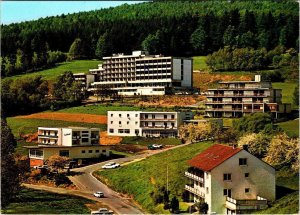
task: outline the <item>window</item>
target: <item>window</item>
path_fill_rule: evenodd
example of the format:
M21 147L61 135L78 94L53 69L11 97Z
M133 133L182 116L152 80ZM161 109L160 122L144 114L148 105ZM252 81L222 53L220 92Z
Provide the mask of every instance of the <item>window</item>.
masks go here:
M82 150L81 153L85 153L85 150Z
M94 151L92 150L87 151L90 153L91 153Z
M121 125L121 121L119 121L119 125Z
M171 115L171 119L174 119L176 117L173 115Z
M227 173L223 174L223 180L226 181L231 181L231 173Z
M129 129L125 129L124 133L125 133L129 134L130 132L130 130Z
M105 151L107 150L102 150L103 153L107 152Z
M239 158L239 163L240 167L242 165L247 165L247 158Z
M129 123L129 121L127 121L127 126Z
M113 114L111 114L111 117L113 117Z
M148 119L148 114L147 115L146 113L145 118Z
M209 188L207 186L206 188L206 194L210 193L209 192Z
M121 113L120 115L119 113L119 117L122 117Z
M82 142L86 142L85 143L89 141L89 138L82 138Z
M109 122L112 124L113 124L113 121Z
M155 115L153 113L152 115L152 119L155 119Z
M245 188L245 193L249 193L250 192L250 188Z
M59 156L62 156L69 157L69 150L60 150L59 152Z
M223 191L223 195L226 196L231 197L231 189L224 189Z
M135 129L135 134L138 135L139 134L139 130L137 129Z
M249 177L249 173L245 173L245 178L248 178Z
M114 129L109 129L109 133L114 133Z
M167 119L167 115L164 115L164 119Z
M124 133L124 130L122 129L118 129L118 133Z
M135 124L137 125L138 123L136 120Z
M95 150L96 153L99 153L99 150Z
M128 119L130 115L128 113L127 115Z
M138 114L135 114L135 117L138 117Z

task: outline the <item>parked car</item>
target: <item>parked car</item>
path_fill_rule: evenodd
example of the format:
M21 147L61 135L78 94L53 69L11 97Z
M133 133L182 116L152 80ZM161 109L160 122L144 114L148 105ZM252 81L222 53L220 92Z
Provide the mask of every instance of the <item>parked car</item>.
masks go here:
M39 166L33 166L33 169L44 169L49 170L50 169L48 165L41 165Z
M107 163L101 167L104 169L111 169L115 168L120 167L120 164L113 162L108 162L110 163Z
M93 195L98 198L100 198L104 197L104 193L100 191L96 192L93 194Z
M106 208L99 208L98 211L92 211L91 214L94 215L112 215L113 213L113 211L109 210Z
M78 167L78 165L77 161L71 161L63 167L66 169L70 169Z
M163 148L163 145L157 144L151 144L153 145L148 145L148 149L153 150L159 149Z

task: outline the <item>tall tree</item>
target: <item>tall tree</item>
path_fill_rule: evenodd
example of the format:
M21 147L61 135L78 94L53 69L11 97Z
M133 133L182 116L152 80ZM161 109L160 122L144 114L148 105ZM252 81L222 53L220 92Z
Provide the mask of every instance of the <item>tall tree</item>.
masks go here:
M299 106L299 87L298 84L294 90L293 95L293 104L297 106Z
M108 37L108 33L106 31L104 34L100 36L97 42L96 47L95 53L96 57L98 57L100 59L105 56L106 56L111 53L111 45Z
M12 64L10 59L8 57L4 57L3 62L4 72L5 76L9 76L13 75L14 68L13 64Z
M76 38L72 44L71 44L68 54L68 59L71 60L83 58L85 57L83 52L84 46L82 40L80 38Z
M236 38L235 40L236 34L236 30L234 26L230 25L229 25L225 31L224 34L223 38L223 42L224 46L230 46L232 47L236 45Z
M205 49L207 35L203 27L201 26L199 26L193 33L191 36L190 41L195 53L198 55L202 55L204 54L206 50Z
M15 70L18 72L22 72L24 69L24 55L22 50L20 49L18 49L16 55Z
M11 202L16 196L20 189L19 179L18 175L17 166L16 166L13 153L16 146L16 142L12 133L4 118L2 116L1 121L1 208L4 208L10 204Z

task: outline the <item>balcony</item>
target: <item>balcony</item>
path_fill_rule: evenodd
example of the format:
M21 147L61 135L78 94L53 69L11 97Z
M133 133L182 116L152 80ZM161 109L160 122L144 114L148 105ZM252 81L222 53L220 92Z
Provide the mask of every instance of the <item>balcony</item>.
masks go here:
M58 136L56 135L49 135L39 134L38 137L41 138L58 138Z
M200 189L200 190L190 186L191 185L185 185L185 189L190 192L196 195L197 196L201 196L199 197L205 198L205 191L204 187L203 189Z
M175 130L178 128L174 126L173 127L171 126L147 126L141 125L141 128L144 129L150 129L159 130L166 129L171 130Z
M230 112L242 112L242 108L208 108L204 111L215 111Z
M247 94L249 95L245 94L226 94L228 95L222 94L208 94L207 97L233 97L231 98L238 97L266 97L269 95L263 94L251 94L253 95Z
M177 119L175 118L146 118L142 117L141 116L140 121L174 121Z
M185 172L185 176L189 178L199 182L204 183L204 178L200 177L188 172Z
M268 207L267 203L267 199L257 196L257 199L249 200L237 200L230 197L226 197L226 202L225 207L230 209L233 210L257 210L264 209Z

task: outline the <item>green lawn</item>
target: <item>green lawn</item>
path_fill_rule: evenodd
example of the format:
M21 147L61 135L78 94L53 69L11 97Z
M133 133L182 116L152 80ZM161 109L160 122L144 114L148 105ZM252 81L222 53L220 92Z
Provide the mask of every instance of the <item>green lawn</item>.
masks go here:
M205 56L194 56L193 59L193 70L198 70L202 71L204 70L208 70L208 67L205 61L207 57Z
M153 110L154 111L158 109L156 108L144 108L132 106L126 106L108 105L102 105L96 104L98 105L94 105L82 106L74 107L70 108L62 109L56 112L71 113L79 113L90 114L103 115L107 115L107 111L149 111Z
M187 161L213 144L210 142L203 142L200 143L189 145L176 149L170 150L150 157L144 160L124 166L118 169L99 171L94 174L99 177L111 187L118 192L127 193L132 196L140 205L150 213L160 213L162 214L170 212L164 210L160 205L155 206L153 200L151 197L151 193L156 185L167 186L167 168L168 166L169 189L171 197L175 195L180 199L187 180L184 176L184 172L188 169Z
M76 60L69 62L65 62L57 64L57 66L50 69L43 70L36 72L26 74L18 75L12 77L8 77L8 79L16 79L26 77L34 77L38 75L41 75L46 80L55 81L56 77L62 74L66 71L71 71L74 73L87 73L89 69L95 69L99 67L97 65L101 63L101 61L97 60Z
M283 129L289 136L294 137L299 137L299 119L294 119L296 120L292 120L284 122L278 123L277 125Z
M276 83L272 83L273 88L280 89L282 89L282 102L285 103L291 103L293 108L297 108L297 107L293 105L293 94L295 87L299 84L295 82L288 82L290 83L284 82L274 82Z
M124 144L130 144L147 145L154 144L171 145L177 145L181 144L181 141L179 139L175 138L154 138L136 137L124 137L121 143Z
M90 210L86 206L85 204L90 204L95 202L78 197L71 196L67 195L56 194L48 192L29 189L22 189L18 196L17 201L10 204L5 211L0 211L6 214L90 214Z

